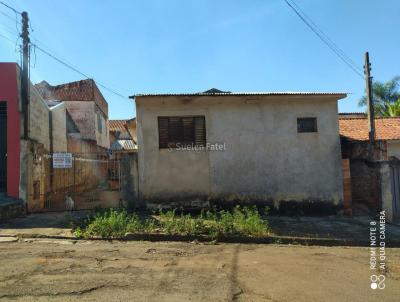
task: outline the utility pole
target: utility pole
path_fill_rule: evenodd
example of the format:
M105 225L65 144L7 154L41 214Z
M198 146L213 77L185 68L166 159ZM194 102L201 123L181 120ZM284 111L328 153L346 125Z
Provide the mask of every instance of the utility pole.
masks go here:
M24 124L24 139L29 139L29 92L30 88L29 81L29 46L30 42L29 35L29 24L28 13L24 11L21 15L22 15L22 30L21 35L22 41L22 50L23 54L22 63L22 69L21 88L22 104L22 108Z
M375 126L374 111L374 107L372 91L372 78L370 74L371 69L371 65L369 61L369 54L367 51L365 54L365 61L364 70L366 83L367 101L368 112L369 130L369 140L368 153L369 159L373 159L373 148L375 140Z

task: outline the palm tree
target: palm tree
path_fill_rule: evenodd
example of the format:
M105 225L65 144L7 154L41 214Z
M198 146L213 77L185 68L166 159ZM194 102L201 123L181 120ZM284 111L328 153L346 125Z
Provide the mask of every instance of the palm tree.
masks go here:
M400 97L395 103L391 104L389 102L385 102L383 105L379 104L380 105L375 105L375 114L378 116L387 117L391 117L400 116Z
M400 76L397 76L385 83L377 81L372 84L373 97L375 113L376 116L393 116L391 114L395 114L394 116L400 116L400 110L396 109L400 106L400 104L397 104L400 98L400 93L399 89L400 85ZM368 97L364 96L360 99L359 104L361 106L365 106L367 103L367 98Z

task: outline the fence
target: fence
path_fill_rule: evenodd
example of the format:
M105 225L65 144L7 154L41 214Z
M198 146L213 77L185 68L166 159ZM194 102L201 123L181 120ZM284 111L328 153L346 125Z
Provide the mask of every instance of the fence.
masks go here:
M120 205L121 176L120 161L115 159L109 159L105 154L78 154L72 154L70 166L62 169L53 165L53 155L49 154L41 154L43 155L32 154L30 160L31 171L29 173L30 186L28 202L28 209L30 212L53 211L63 211L72 207L76 210L91 209L100 207L104 208L111 207L116 207Z

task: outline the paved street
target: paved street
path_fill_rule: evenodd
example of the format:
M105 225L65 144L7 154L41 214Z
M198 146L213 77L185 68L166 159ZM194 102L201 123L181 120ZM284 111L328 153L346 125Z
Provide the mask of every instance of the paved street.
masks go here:
M225 244L211 245L191 243L172 243L81 241L38 239L25 239L18 242L0 242L0 301L198 301L376 301L398 301L400 294L400 249L387 249L388 268L385 290L370 290L369 249L363 248L286 246L280 245L253 245Z

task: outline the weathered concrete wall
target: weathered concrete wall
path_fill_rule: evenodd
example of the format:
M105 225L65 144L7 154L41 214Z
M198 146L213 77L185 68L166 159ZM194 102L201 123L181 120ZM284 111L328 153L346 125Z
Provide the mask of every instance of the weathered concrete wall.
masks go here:
M308 96L252 96L244 97L236 96L212 97L208 96L194 97L137 97L137 130L139 146L139 185L141 197L144 201L171 200L203 200L208 199L227 200L245 200L283 201L321 200L341 204L343 199L341 163L337 110L337 101L334 97ZM189 116L192 115L204 115L206 120L207 143L226 143L226 151L183 151L159 149L157 116ZM318 133L297 133L297 117L316 117L318 121Z
M387 141L387 154L388 158L391 157L395 157L398 159L400 159L400 141Z
M67 152L67 144L66 121L66 108L65 103L61 103L49 109L51 110L52 132L53 152Z
M95 103L90 101L69 101L65 103L66 107L73 120L77 126L80 132L82 139L92 140L96 141L98 145L105 148L109 148L109 135L107 118L105 115ZM101 125L99 128L98 122L100 120Z
M379 162L373 162L363 159L351 159L350 162L351 179L352 191L353 211L355 215L365 215L371 213L375 213L381 208L381 202L380 195L381 197L380 184L380 166Z
M122 153L120 162L121 174L121 198L126 206L130 208L141 208L143 205L139 203L139 187L138 170L138 158L137 153Z
M96 119L95 110L95 103L88 101L69 101L65 102L66 108L77 126L80 132L82 139L96 140L95 119Z
M130 135L135 142L137 142L137 138L136 123L136 118L134 118L129 120L128 120L126 124L127 126L128 131Z
M49 128L49 109L47 105L32 84L30 86L30 105L29 109L30 115L30 130L29 137L39 143L43 144L45 149L49 150L50 145Z
M97 144L98 145L105 148L109 148L110 146L109 133L109 128L107 118L97 105L95 107L95 112L96 116L95 121L95 132Z

